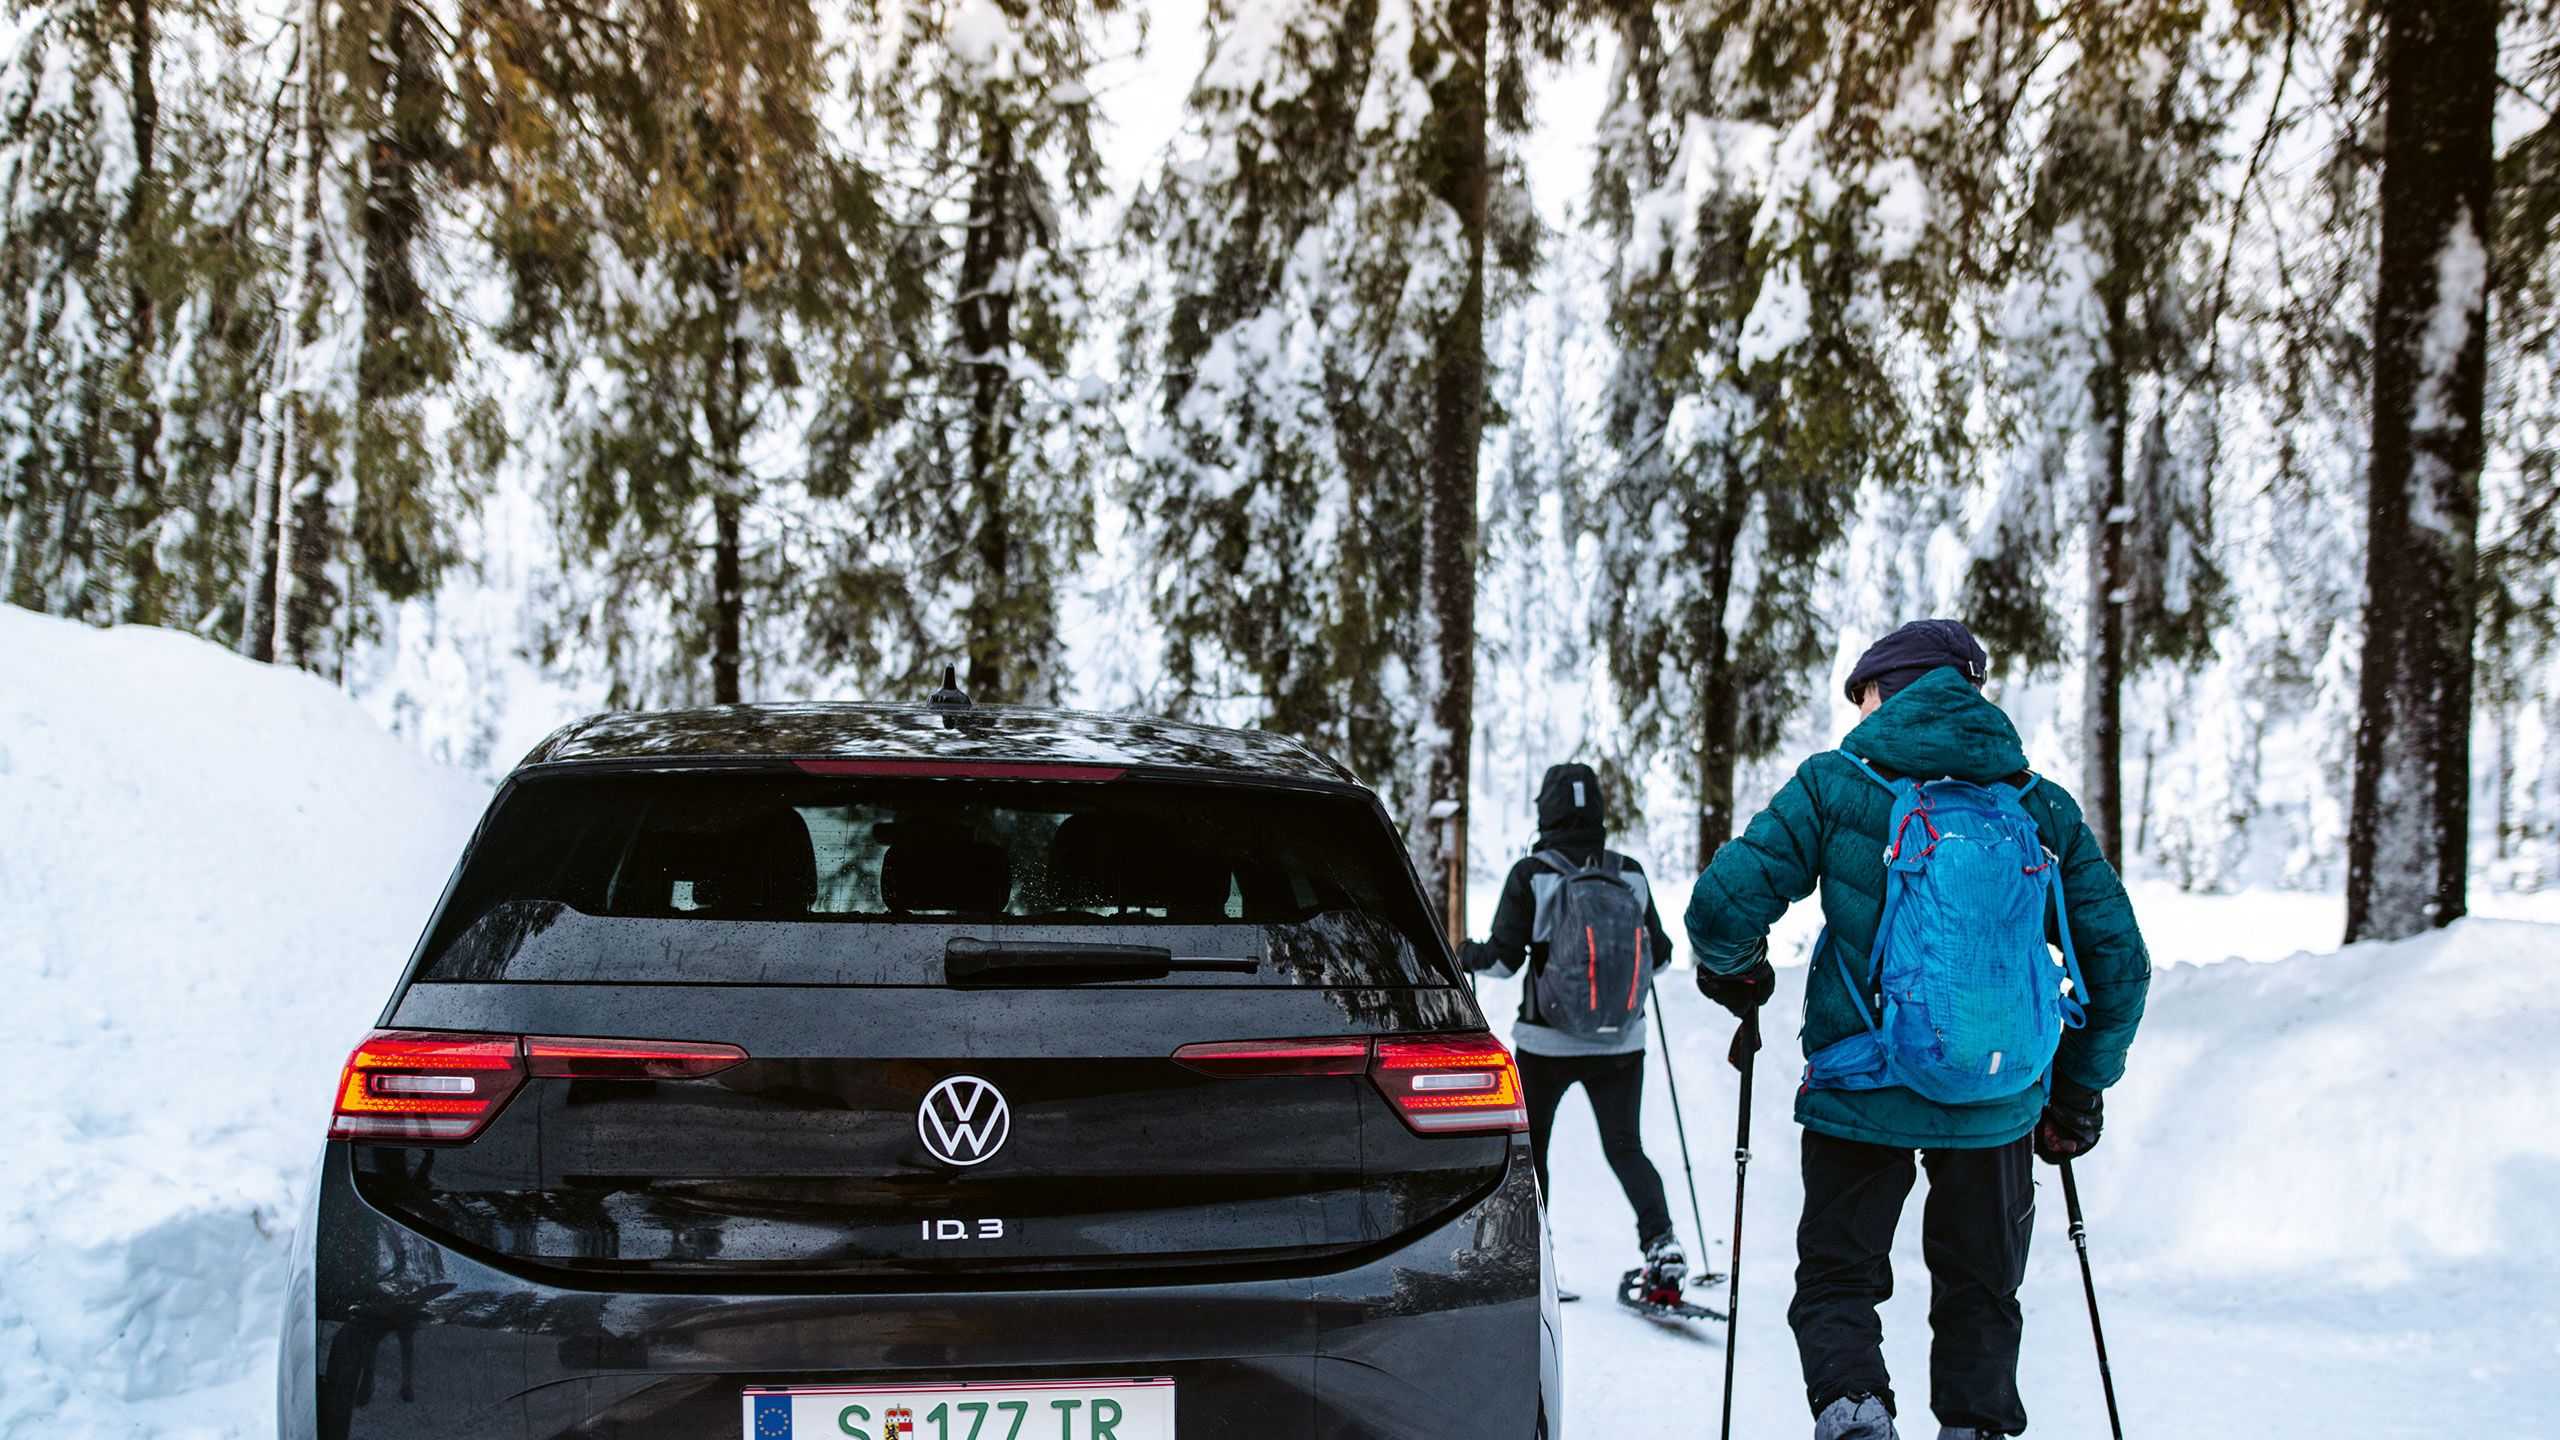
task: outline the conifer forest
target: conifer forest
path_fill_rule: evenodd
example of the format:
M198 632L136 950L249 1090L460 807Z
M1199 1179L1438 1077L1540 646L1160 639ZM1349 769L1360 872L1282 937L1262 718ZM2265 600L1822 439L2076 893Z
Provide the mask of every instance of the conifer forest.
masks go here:
M588 710L775 699L921 699L950 664L976 701L1139 710L1298 734L1381 787L1429 884L1501 872L1549 761L1590 759L1670 875L1689 875L1849 713L1839 681L1861 648L1903 620L1945 614L1972 626L2036 762L2069 779L2118 864L2203 892L2260 885L2345 892L2348 939L2402 937L2458 918L2478 893L2560 887L2560 9L2548 0L1206 0L5 0L0 34L0 600L57 617L186 631L343 689L437 759L501 771L554 724Z

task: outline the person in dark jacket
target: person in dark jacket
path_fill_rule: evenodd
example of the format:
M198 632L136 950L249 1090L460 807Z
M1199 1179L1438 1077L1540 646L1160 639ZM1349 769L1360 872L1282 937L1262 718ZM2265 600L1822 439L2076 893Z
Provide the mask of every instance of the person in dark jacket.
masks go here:
M1672 1224L1662 1179L1642 1149L1640 1128L1645 1042L1642 1009L1614 1035L1594 1038L1542 1022L1535 1012L1535 983L1526 985L1512 1035L1529 1118L1534 1163L1542 1193L1549 1193L1549 1135L1564 1094L1577 1084L1584 1088L1597 1119L1604 1153L1636 1215L1636 1227L1651 1293L1676 1293L1687 1274L1686 1260ZM1459 956L1465 968L1504 977L1547 964L1549 929L1561 872L1536 856L1553 852L1580 866L1608 856L1641 901L1652 969L1658 972L1669 960L1670 944L1639 863L1606 850L1605 809L1596 775L1587 765L1566 762L1547 769L1536 801L1539 832L1531 854L1517 862L1506 879L1487 940L1462 942Z
M1898 1216L1920 1169L1929 1177L1922 1238L1933 1287L1931 1401L1944 1440L2016 1435L2027 1425L2014 1378L2022 1324L2018 1298L2033 1220L2032 1158L2056 1163L2087 1151L2100 1136L2101 1094L2119 1079L2143 1008L2151 964L2123 887L2068 793L2031 775L2012 722L1979 693L1988 657L1959 622L1929 619L1896 630L1863 655L1846 683L1863 716L1837 749L1812 756L1740 836L1721 849L1698 880L1685 917L1702 992L1745 1019L1770 997L1775 975L1765 955L1768 930L1790 905L1819 889L1827 929L1809 968L1801 1040L1808 1056L1862 1029L1874 1014L1844 977L1841 956L1863 971L1882 918L1892 793L1858 767L1861 759L1883 775L2024 786L2019 800L2059 864L2068 923L2086 985L2086 1026L2066 1031L2046 1082L2010 1097L1966 1105L1938 1104L1907 1088L1798 1090L1805 1200L1798 1231L1797 1291L1789 1311L1820 1440L1886 1440L1896 1434L1877 1307L1892 1291L1889 1252Z

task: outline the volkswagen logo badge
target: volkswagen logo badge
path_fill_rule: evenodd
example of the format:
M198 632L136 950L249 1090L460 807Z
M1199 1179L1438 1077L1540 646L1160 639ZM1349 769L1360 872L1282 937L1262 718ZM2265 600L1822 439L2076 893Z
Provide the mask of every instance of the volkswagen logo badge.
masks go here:
M1010 1119L1008 1102L993 1084L979 1077L962 1074L945 1078L928 1091L918 1109L917 1130L923 1145L934 1158L956 1167L974 1166L991 1158L1009 1139Z

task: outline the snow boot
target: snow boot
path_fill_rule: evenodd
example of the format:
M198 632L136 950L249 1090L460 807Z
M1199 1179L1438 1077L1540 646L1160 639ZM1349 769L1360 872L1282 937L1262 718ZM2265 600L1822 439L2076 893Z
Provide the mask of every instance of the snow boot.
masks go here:
M1899 1440L1892 1415L1880 1400L1870 1395L1851 1395L1835 1399L1817 1415L1815 1423L1815 1440Z
M2000 1432L1970 1427L1960 1427L1942 1426L1939 1435L1939 1440L2006 1440L2005 1432Z
M1685 1255L1673 1231L1665 1231L1646 1244L1637 1292L1645 1302L1658 1305L1678 1305L1683 1303L1682 1287L1689 1273Z

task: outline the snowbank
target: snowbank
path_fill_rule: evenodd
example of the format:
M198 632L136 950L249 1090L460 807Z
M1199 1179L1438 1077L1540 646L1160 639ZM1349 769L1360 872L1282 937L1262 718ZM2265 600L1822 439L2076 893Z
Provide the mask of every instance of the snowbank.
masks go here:
M252 664L193 637L138 627L102 632L0 606L0 935L0 1008L16 1032L0 1053L0 1089L17 1100L0 1164L0 1435L270 1433L271 1360L283 1259L340 1061L373 1019L488 792L480 783L425 763L322 681Z
M2091 1218L2150 1268L2241 1278L2312 1269L2383 1286L2482 1260L2517 1269L2560 1269L2552 1199L2560 1176L2560 1054L2560 926L2471 918L2435 935L2262 964L2174 965L2155 974L2147 1024L2125 1084L2109 1109L2109 1147L2092 1169Z

